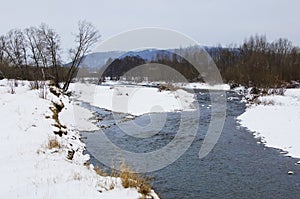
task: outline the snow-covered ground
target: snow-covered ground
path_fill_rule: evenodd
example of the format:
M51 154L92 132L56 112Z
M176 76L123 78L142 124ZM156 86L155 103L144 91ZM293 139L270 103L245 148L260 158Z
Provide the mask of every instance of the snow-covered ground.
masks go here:
M178 88L189 89L196 89L215 90L226 90L224 91L230 90L230 85L228 84L219 84L211 85L206 83L196 82L191 83L185 82L183 83L173 83L171 84ZM122 85L129 84L145 86L156 86L160 84L170 84L167 82L146 82L146 81L138 83L126 81L112 81L108 80L102 84L107 85ZM89 81L87 78L86 81ZM94 81L96 80L91 80Z
M72 102L66 97L61 95L59 98L52 94L47 90L46 99L41 99L41 90L29 90L29 82L1 80L0 85L1 121L0 122L0 157L1 161L0 170L0 198L35 198L40 199L91 198L107 198L111 199L116 198L139 198L142 196L136 188L123 188L120 178L109 177L105 177L97 175L92 165L84 166L84 163L89 159L89 155L83 155L86 146L80 141L80 137L78 132L75 128L77 124L74 119L73 108ZM52 133L59 128L53 126L56 122L52 117L53 113L48 109L53 105L51 101L64 104L64 107L59 115L59 119L61 124L66 126L67 135L59 136ZM84 124L79 128L90 130L96 127L87 122L85 124L83 120L92 115L81 109L83 112L82 120ZM73 159L68 159L67 157L70 151L74 152ZM53 148L49 146L50 140L54 141ZM152 191L154 198L159 197Z
M214 90L223 90L225 91L230 90L230 85L226 84L220 84L212 85L205 83L196 82L194 83L175 83L174 85L181 88L190 89L197 89Z
M283 150L288 152L288 155L298 158L300 158L300 89L287 89L283 96L275 95L260 97L259 96L258 100L260 104L251 106L247 108L245 113L238 117L242 126L246 127L250 130L254 132L256 137L262 138L262 139L266 146L270 147L279 148Z
M140 86L136 85L102 85L86 84L76 83L72 84L70 89L73 90L78 97L79 100L90 103L91 105L109 110L116 112L128 113L132 115L138 116L146 113L161 112L184 111L190 111L195 109L192 104L194 101L194 94L188 92L181 89L174 91L163 91L159 92L158 88Z

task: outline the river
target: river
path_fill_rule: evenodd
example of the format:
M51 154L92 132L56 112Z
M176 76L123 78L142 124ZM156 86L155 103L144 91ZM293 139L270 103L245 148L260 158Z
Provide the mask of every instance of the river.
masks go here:
M245 111L245 103L241 103L241 96L234 92L227 91L227 110L225 124L221 135L217 143L211 152L204 159L199 159L199 150L206 134L211 115L210 100L210 96L208 92L203 90L197 90L197 100L200 105L200 121L197 133L191 145L181 157L171 164L159 170L146 173L146 175L153 178L153 189L164 199L214 198L300 198L300 165L295 164L298 160L290 157L284 156L283 151L272 148L268 148L261 144L259 139L255 139L252 132L240 126L235 118ZM157 150L170 142L175 137L180 121L180 113L168 113L166 123L159 133L149 138L143 139L134 138L124 133L115 123L113 115L109 111L83 104L86 107L97 113L102 119L99 123L102 127L102 131L110 141L125 150L142 153ZM97 136L104 136L98 132L89 133L85 132L81 132L87 147L87 153L91 153L91 159L92 163L106 167L94 157L101 155L108 153L102 144L97 142ZM137 124L142 125L149 123L150 121L148 114L133 119ZM290 170L294 172L294 175L287 175ZM120 118L124 118L126 114L119 114ZM123 121L123 125L126 125L126 121ZM188 132L188 125L185 127Z

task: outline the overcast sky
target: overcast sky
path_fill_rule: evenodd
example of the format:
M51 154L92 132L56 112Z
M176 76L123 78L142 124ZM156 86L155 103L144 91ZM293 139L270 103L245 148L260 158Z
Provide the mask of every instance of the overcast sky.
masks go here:
M43 22L55 29L61 36L64 48L68 48L72 46L72 33L75 33L78 20L86 20L92 22L99 30L104 40L118 33L136 28L147 27L161 27L175 30L183 33L194 39L204 45L214 45L219 44L226 45L232 43L240 43L247 37L254 34L265 34L269 40L281 37L287 38L300 47L300 0L250 0L246 1L240 0L131 0L80 0L6 0L1 0L1 10L0 15L1 21L0 34L6 33L9 29L16 28L24 28L30 26L36 26Z

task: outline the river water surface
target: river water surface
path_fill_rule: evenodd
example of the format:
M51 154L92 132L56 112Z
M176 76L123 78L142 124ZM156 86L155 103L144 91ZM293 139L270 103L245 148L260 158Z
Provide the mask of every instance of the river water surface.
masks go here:
M238 124L236 117L245 112L245 104L241 102L241 96L233 92L227 92L227 114L225 124L221 135L213 150L204 159L199 159L199 150L207 131L211 113L210 102L210 96L208 92L197 90L197 99L201 108L200 113L200 122L197 134L192 144L186 152L175 162L160 170L148 173L146 175L153 178L153 189L164 199L216 198L300 198L300 166L295 163L299 160L284 156L282 151L272 148L268 148L261 144L259 139L255 139L252 133ZM170 142L174 137L178 129L180 121L180 113L168 113L165 125L159 133L149 138L143 139L132 137L123 132L115 123L113 115L108 111L83 104L86 107L97 113L102 119L98 124L107 137L115 144L125 150L142 153L157 150ZM92 151L91 156L91 161L95 164L103 166L92 154L96 155L105 155L107 152L101 143L97 143L97 136L102 135L97 132L90 133L82 132L87 148L88 153ZM138 125L145 125L150 122L149 115L144 115L133 119ZM288 171L293 171L295 175L287 175ZM119 116L124 118L125 115L120 114ZM189 130L188 124L185 130ZM126 124L126 120L122 125Z

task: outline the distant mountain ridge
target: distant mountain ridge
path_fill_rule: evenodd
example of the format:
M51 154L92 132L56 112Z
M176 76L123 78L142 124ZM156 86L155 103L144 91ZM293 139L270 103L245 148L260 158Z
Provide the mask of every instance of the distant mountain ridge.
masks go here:
M122 59L128 56L131 57L139 57L146 61L147 62L157 59L158 55L160 57L167 57L171 59L172 59L173 53L177 50L175 49L164 49L166 50L151 48L153 49L148 49L136 51L127 51L129 52L121 51L97 52L92 53L85 56L81 64L80 63L80 67L85 68L86 68L91 71L95 71L101 69L107 62L110 58L113 60L119 58L117 59ZM200 48L204 49L209 53L213 50L218 48L214 47L210 47L206 46L201 47L199 46L195 48Z
M158 54L161 56L166 56L170 57L173 53L174 50L169 50L149 49L145 49L147 50L135 51L131 51L127 52L121 51L98 52L92 53L85 56L80 66L86 68L96 70L100 69L107 63L108 59L115 59L117 58L122 59L126 57L126 56L133 57L135 56L143 59L146 61L150 61L156 58Z
M161 56L166 56L171 57L174 51L174 49L163 50L159 49L144 49L146 50L136 51L130 51L126 53L125 53L118 58L125 58L127 56L134 57L132 56L137 56L145 60L145 61L149 61L154 60L156 59L158 54Z
M126 52L118 51L110 51L108 52L97 52L86 55L83 59L80 65L80 67L83 67L91 69L99 69L103 67L106 63L109 58L110 58L114 59L119 57L120 56Z

